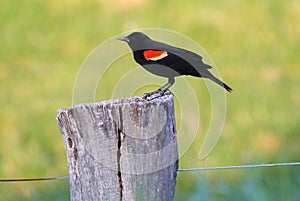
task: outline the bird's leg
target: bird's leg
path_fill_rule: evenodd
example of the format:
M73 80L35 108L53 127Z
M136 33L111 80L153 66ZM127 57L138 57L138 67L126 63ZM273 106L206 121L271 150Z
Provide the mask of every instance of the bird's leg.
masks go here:
M163 85L153 92L160 92L161 91L169 85L169 82L167 82L167 83Z
M167 83L165 85L164 84L162 89L159 88L161 91L159 95L159 96L163 96L166 91L168 91L168 90L175 82L175 81L174 77L170 77L172 78L169 78Z
M165 89L169 84L169 82L167 82L167 83L163 85L154 91L152 92L145 93L144 96L152 96L152 95L163 91L163 89Z
M151 96L157 93L161 93L161 92L169 83L168 81L167 83L163 85L154 91L146 93L143 94L143 98L146 99Z
M154 91L149 93L145 93L143 96L143 98L149 100L149 97L151 101L152 100L159 97L163 96L168 89L175 83L175 81L174 77L170 77L172 78L169 78L167 83L161 86L161 87ZM159 93L157 96L153 97L150 97L155 94L156 94Z

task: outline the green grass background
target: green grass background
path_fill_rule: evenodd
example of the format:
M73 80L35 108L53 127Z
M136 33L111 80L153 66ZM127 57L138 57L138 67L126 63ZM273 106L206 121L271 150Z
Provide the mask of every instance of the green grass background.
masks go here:
M200 44L214 60L222 77L235 91L231 94L227 94L227 118L221 139L212 153L203 161L198 160L199 148L203 139L200 134L206 131L210 120L209 111L205 106L210 104L209 96L202 81L197 79L190 79L192 85L199 90L198 97L201 101L201 127L195 141L180 161L180 168L299 161L300 141L300 11L300 1L294 0L240 1L236 0L224 1L182 1L119 0L113 1L104 0L92 1L42 1L36 0L22 1L13 0L1 2L0 13L0 108L0 178L38 177L64 175L68 173L63 140L55 123L56 109L70 106L72 102L72 91L79 68L88 54L100 43L117 34L139 28L160 28L173 30L191 38ZM257 168L256 169L179 173L176 191L176 200L289 200L293 201L300 200L300 167ZM58 181L19 183L0 183L0 200L69 200L68 180ZM110 89L116 81L112 78L103 83Z

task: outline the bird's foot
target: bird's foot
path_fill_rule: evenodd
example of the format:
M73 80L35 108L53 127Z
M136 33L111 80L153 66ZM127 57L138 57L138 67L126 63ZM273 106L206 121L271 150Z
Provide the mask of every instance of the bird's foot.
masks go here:
M167 90L164 90L158 89L158 90L152 92L146 93L145 93L142 95L143 99L148 100L146 101L150 101L157 98L162 97L166 92L173 93L166 89Z
M160 90L156 90L152 92L144 93L142 96L142 98L149 101L154 99L158 97L158 93L159 95L161 91Z

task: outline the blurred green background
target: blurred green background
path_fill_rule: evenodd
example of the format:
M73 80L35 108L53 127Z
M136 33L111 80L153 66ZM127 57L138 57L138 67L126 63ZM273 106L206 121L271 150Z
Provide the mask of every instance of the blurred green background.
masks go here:
M236 0L224 1L160 1L140 0L56 1L41 1L37 0L21 1L1 1L0 16L0 93L0 178L41 177L68 175L63 139L55 123L56 109L72 105L72 91L80 66L88 54L100 43L117 34L140 28L160 28L173 30L191 38L201 45L214 60L222 77L234 90L232 94L227 94L227 117L222 136L215 149L206 160L199 161L198 155L203 137L201 133L206 131L210 120L209 111L205 106L210 104L209 96L202 81L197 79L191 79L191 84L199 90L198 97L201 101L201 127L195 141L180 161L180 168L300 161L299 151L300 113L300 1L294 0L240 1ZM175 200L289 200L293 201L300 200L300 166L288 167L260 168L253 169L179 173ZM59 181L16 183L0 183L0 200L69 200L68 180ZM115 81L113 77L106 83L108 91L112 87Z

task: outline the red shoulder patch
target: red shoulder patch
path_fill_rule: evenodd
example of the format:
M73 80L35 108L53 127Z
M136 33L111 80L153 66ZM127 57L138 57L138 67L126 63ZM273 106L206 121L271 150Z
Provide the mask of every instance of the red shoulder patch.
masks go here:
M145 59L148 61L148 60L155 61L165 58L167 55L168 57L168 53L166 51L162 50L145 50L143 53Z

